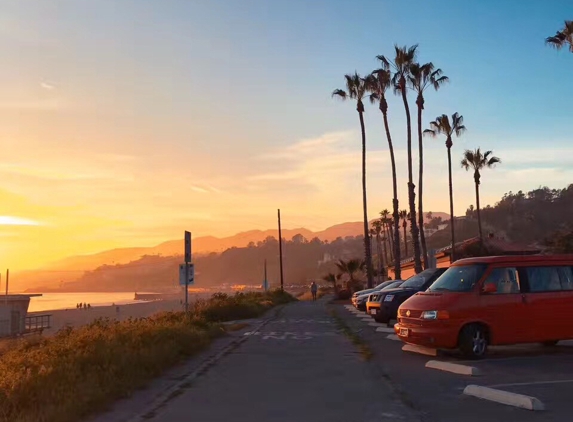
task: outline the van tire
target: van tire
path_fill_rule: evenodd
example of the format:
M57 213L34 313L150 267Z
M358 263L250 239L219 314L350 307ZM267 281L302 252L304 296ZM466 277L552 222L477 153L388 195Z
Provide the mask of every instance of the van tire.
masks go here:
M458 341L458 347L464 356L471 359L479 359L486 355L489 341L487 328L480 324L471 324L463 327L460 333Z

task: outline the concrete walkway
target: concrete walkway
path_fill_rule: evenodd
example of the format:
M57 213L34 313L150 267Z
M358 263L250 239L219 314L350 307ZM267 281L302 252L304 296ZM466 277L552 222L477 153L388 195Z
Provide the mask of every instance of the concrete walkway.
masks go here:
M336 322L328 313L324 301L314 302L298 302L285 307L279 315L270 321L258 332L247 332L248 339L236 349L226 356L146 419L151 422L259 422L284 422L304 421L325 422L418 420L417 415L403 404L373 363L365 362L357 348L337 329Z

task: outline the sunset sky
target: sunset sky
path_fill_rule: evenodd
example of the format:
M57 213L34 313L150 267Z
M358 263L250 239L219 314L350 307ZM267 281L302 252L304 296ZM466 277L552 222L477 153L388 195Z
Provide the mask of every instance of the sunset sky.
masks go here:
M573 94L573 54L544 46L544 38L563 26L563 19L573 19L572 1L456 1L314 0L66 1L24 0L2 3L0 18L0 209L0 268L32 268L62 257L124 246L146 246L181 237L185 228L197 235L230 235L243 230L275 228L277 207L282 209L285 228L322 229L339 222L361 220L359 121L353 104L332 100L331 90L343 87L344 72L366 73L377 67L376 54L392 54L394 44L420 44L420 61L433 61L452 81L439 92L426 94L425 125L439 114L462 113L469 133L454 142L456 212L462 214L474 200L472 177L458 166L464 148L492 149L504 164L482 176L483 204L494 203L504 192L530 189L543 185L560 189L573 181L571 98ZM386 141L378 109L367 107L369 214L373 219L382 208L391 208L391 179ZM426 140L425 210L448 210L446 152L442 138ZM391 98L389 111L399 166L401 208L406 208L406 166L404 110L397 98Z

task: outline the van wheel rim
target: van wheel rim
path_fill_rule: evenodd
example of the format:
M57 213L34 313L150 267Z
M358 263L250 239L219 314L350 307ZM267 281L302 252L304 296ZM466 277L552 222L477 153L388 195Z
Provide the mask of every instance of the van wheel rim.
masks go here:
M475 355L481 355L485 352L486 346L486 342L485 337L482 331L478 329L475 333L472 340L472 349Z

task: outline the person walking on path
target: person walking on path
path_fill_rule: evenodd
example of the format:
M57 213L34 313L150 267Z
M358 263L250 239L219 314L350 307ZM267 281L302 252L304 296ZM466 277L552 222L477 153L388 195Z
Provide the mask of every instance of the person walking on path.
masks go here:
M313 281L310 287L312 295L313 301L316 301L317 299L317 293L318 287L315 281Z

